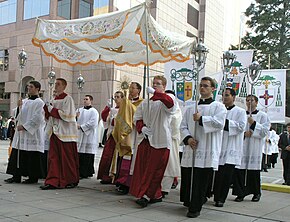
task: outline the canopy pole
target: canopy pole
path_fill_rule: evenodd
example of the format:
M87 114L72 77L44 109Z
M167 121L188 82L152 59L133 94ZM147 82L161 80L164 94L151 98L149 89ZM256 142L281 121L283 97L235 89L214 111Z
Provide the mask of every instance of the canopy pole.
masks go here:
M145 37L146 41L146 68L147 80L147 84L148 88L150 85L150 81L149 76L150 78L149 69L149 49L148 40L149 36L148 23L148 16L150 5L150 1L146 1L145 16L145 27L146 33ZM150 101L149 97L149 93L147 93L148 105L148 120L150 120L150 107L149 103Z

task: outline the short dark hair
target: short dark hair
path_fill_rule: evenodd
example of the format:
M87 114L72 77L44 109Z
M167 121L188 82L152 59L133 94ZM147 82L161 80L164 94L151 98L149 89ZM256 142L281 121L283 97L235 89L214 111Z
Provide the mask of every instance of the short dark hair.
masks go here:
M204 77L200 80L203 81L210 81L211 87L217 88L216 87L216 81L212 78L207 76L205 77Z
M137 89L141 92L142 88L142 86L137 82L131 82L131 84L135 84Z
M224 90L229 90L231 95L234 96L236 96L236 93L234 89L228 87Z
M290 126L290 122L286 124L286 127Z
M57 80L61 81L64 86L67 86L67 81L63 78L58 78L55 80Z
M249 94L249 95L246 96L246 99L250 97L253 97L256 102L258 102L258 97L254 95Z
M124 93L121 91L117 91L113 94L120 94L122 99L124 97Z
M92 102L93 100L93 96L89 95L85 95L85 97L89 97Z
M29 82L30 85L31 83L34 87L39 89L39 92L41 90L41 86L40 82L33 80Z

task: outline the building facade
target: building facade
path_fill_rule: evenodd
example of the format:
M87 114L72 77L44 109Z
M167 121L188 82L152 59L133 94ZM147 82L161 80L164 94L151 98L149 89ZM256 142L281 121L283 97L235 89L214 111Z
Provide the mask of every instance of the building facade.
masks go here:
M128 7L132 7L143 2L136 0L40 0L0 0L0 112L5 116L10 115L12 109L16 107L20 89L25 94L27 82L33 79L41 82L43 97L47 96L49 90L48 81L48 73L53 67L57 77L65 78L68 82L67 92L71 94L75 100L76 104L83 102L78 100L78 94L81 93L81 97L86 94L91 94L94 98L94 105L99 111L105 106L107 99L111 97L115 91L120 88L120 82L126 79L139 82L143 85L144 67L142 66L136 67L118 66L101 63L93 65L72 67L64 63L59 63L49 58L38 48L32 45L31 40L34 34L36 17L47 19L74 19L119 10L124 4ZM209 1L203 0L153 0L150 7L151 14L157 21L162 26L170 31L196 38L203 38L206 45L210 50L204 74L209 75L219 70L221 65L221 61L222 51L229 47L229 43L236 44L233 39L237 37L236 25L231 25L231 29L229 33L224 25L230 18L231 22L235 19L229 17L228 9L230 0L222 1L224 0ZM20 88L20 73L18 61L18 54L23 47L27 53L28 57L27 63L23 71L22 85ZM150 67L150 72L151 76L164 73L163 64L157 64ZM80 72L86 81L83 90L79 93L76 82L78 77ZM230 11L234 14L238 7L233 6ZM239 13L235 16L239 18Z

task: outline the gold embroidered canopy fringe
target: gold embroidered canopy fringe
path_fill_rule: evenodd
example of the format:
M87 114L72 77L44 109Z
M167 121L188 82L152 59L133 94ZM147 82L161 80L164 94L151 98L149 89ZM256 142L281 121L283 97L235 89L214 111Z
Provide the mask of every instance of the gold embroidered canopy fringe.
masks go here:
M35 46L40 47L47 56L51 56L59 62L68 64L72 66L93 64L98 62L111 63L118 65L127 65L131 66L146 65L152 65L158 62L163 63L172 60L180 62L188 60L196 39L184 36L164 29L155 21L151 15L145 16L147 12L146 7L146 2L139 5L129 9L96 16L79 19L69 20L49 20L37 19L36 28L32 41ZM148 47L146 47L146 28L148 31ZM149 62L146 58L147 48L149 55Z

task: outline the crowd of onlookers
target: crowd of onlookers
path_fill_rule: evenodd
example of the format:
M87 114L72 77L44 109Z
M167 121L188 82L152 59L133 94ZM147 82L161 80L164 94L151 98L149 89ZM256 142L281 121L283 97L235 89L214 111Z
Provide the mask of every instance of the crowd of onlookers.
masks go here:
M0 139L3 140L7 140L13 138L14 133L15 129L15 121L14 117L10 116L9 118L5 117L7 118L2 117L1 112L0 115Z

